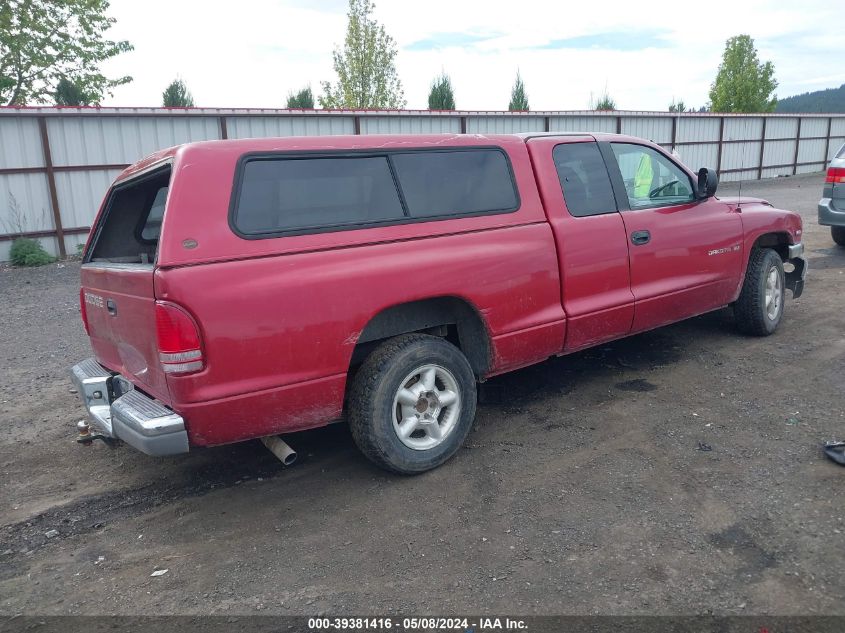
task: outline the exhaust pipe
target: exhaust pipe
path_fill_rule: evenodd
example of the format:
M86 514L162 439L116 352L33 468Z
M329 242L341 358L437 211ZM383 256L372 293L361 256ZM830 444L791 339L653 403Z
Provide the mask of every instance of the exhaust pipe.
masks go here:
M297 458L297 453L279 436L267 436L260 439L266 447L282 462L284 466L289 466L293 465Z

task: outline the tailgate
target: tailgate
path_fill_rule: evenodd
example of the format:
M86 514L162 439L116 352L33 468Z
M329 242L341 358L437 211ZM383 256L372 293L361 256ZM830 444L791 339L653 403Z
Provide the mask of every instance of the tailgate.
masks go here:
M97 360L104 366L123 375L143 390L165 403L169 403L169 394L165 375L159 362L155 321L155 300L153 284L153 266L100 266L96 264L85 264L81 271L82 285L91 343Z

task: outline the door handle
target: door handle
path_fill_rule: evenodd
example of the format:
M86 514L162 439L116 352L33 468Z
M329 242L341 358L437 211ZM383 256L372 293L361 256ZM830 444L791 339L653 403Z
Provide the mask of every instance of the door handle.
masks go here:
M106 307L109 314L116 317L117 309L115 302L111 299L108 299L106 302Z
M635 231L631 233L631 240L632 244L637 245L642 245L647 244L650 240L650 232L647 230L642 230L640 231Z

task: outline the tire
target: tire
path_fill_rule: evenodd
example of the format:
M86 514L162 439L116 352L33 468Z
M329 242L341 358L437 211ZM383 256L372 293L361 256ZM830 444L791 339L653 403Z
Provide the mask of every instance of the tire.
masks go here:
M738 329L744 333L757 336L767 336L775 332L783 316L785 293L785 280L782 260L777 252L771 249L756 249L752 251L739 299L734 303L734 312Z
M347 405L347 415L354 441L365 456L382 468L400 474L418 474L437 467L453 456L463 443L475 419L477 396L475 378L469 362L458 348L441 338L419 334L408 334L393 338L383 343L368 356L353 379Z
M845 246L845 227L833 226L831 229L831 234L834 241L837 245L841 246Z

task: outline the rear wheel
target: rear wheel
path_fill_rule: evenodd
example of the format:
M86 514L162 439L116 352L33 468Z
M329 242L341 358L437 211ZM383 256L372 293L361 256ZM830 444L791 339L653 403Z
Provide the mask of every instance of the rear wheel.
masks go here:
M738 328L745 333L760 336L770 335L776 330L783 316L783 312L785 280L782 260L776 251L769 249L754 249L751 255L740 296L733 308Z
M845 246L845 227L833 226L835 227L831 227L831 232L834 242L840 246Z
M347 413L353 437L360 450L372 461L383 468L402 474L417 474L438 466L453 456L465 439L473 423L476 409L476 391L474 374L466 358L455 346L438 337L418 334L397 336L385 342L367 357L354 379L349 396Z

